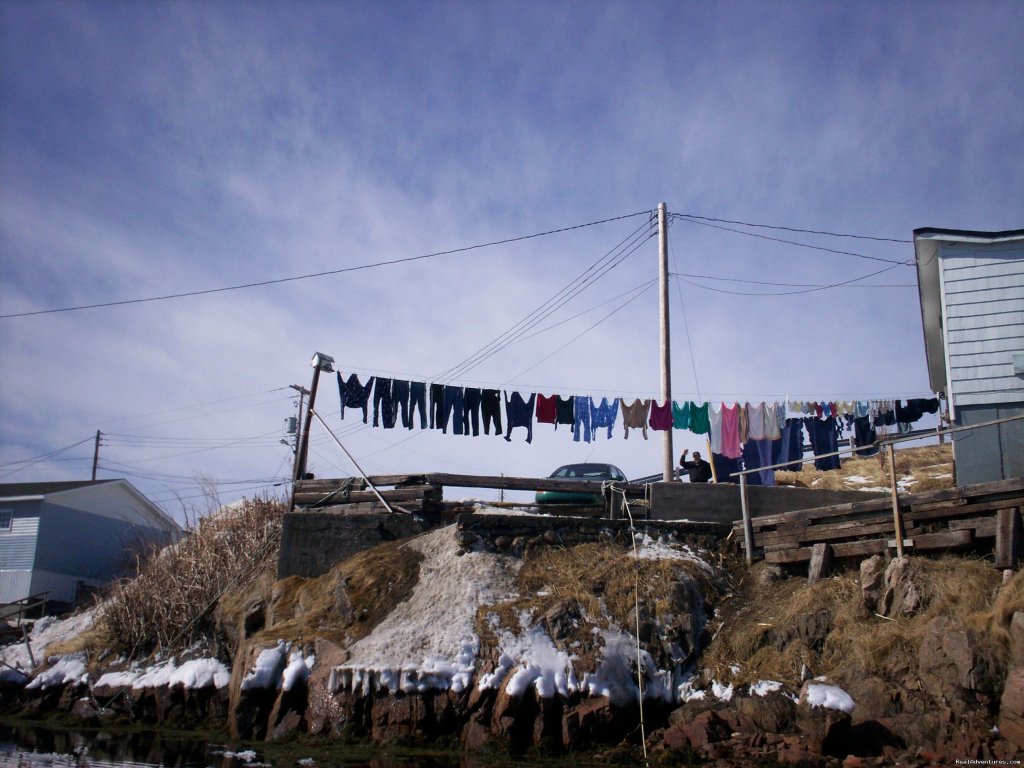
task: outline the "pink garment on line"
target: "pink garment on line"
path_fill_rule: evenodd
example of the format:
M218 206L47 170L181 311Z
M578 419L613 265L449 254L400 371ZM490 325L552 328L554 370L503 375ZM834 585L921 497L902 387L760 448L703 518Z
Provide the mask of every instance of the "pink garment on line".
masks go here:
M739 412L741 407L737 402L730 407L723 405L721 411L722 433L722 446L721 453L728 458L735 459L742 455L742 447L740 439L739 420Z
M651 400L649 424L652 430L666 431L672 428L673 424L672 405L671 399L665 401L664 405L658 405L656 401Z

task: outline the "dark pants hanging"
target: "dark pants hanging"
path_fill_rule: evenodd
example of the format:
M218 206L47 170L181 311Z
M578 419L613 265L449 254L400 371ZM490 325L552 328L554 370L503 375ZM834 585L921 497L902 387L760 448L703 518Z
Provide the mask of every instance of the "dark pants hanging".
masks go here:
M411 382L409 393L409 407L408 420L403 410L403 427L411 430L413 427L413 422L416 409L418 405L420 417L420 429L426 429L427 422L426 386L424 382Z
M493 423L495 435L500 436L502 431L501 408L501 398L499 390L493 389L483 389L481 395L481 407L482 413L484 434L490 434L489 427Z
M467 388L464 389L464 405L463 428L464 434L469 435L472 427L472 436L478 436L480 429L480 416L482 392L479 388Z
M447 385L444 388L444 406L443 417L441 421L441 428L443 432L447 433L447 427L450 415L452 421L453 433L457 435L463 435L464 407L464 398L463 389L457 386Z
M395 424L395 410L392 395L392 379L377 377L374 390L373 411L373 427L380 426L379 417L382 417L384 428L393 428Z
M444 417L444 385L433 383L430 386L430 420L429 424L431 429L442 429L442 424Z

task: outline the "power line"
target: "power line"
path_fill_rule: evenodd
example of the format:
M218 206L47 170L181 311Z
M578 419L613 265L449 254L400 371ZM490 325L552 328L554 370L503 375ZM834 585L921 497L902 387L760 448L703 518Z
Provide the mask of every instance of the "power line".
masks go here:
M824 231L820 230L804 229L784 226L763 224L716 218L684 213L675 213L671 215L681 218L693 219L752 227L828 236L850 238L885 242L904 243L913 243L913 240L891 238Z
M778 296L802 294L842 287L854 287L849 284L873 277L896 268L897 264L889 267L852 279L831 284L815 286L788 291L771 291L759 292L735 291L708 286L685 279L683 281L700 288L711 291L733 295L752 296ZM686 277L695 277L707 279L732 280L729 278L712 278L704 276L692 276L686 275ZM677 277L684 278L682 273L672 273ZM738 281L742 282L752 282L757 283L757 281ZM771 283L760 283L767 285Z
M790 240L778 238L709 223L691 218L681 214L670 214L680 221L766 240L835 254L852 256L868 260L879 261L896 265L909 266L914 263L914 259L904 260L896 260L873 256L808 244Z
M638 250L643 243L653 235L649 230L649 224L643 224L546 301L504 332L461 362L433 377L433 380L449 381L471 370L507 346L555 312L562 306L609 272ZM642 232L647 227L649 232Z
M216 288L197 290L151 297L98 303L0 315L2 319L129 305L218 293L285 283L404 263L517 242L616 221L641 215L649 215L650 211L642 211L611 218L520 236L416 256L400 258L333 270Z

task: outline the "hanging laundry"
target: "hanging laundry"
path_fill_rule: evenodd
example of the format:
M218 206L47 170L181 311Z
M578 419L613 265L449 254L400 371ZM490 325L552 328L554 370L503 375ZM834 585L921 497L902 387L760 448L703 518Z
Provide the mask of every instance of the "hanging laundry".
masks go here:
M739 440L741 444L747 442L748 438L749 425L746 407L737 404L738 426L738 430Z
M526 427L527 431L526 443L532 443L532 430L536 393L531 393L528 400L524 400L518 391L513 391L510 398L506 391L506 416L507 426L505 438L510 443L512 430L517 427Z
M556 416L555 429L557 430L558 425L570 425L570 428L574 423L574 404L573 397L563 398L558 395L556 406Z
M871 412L871 405L869 401L857 401L855 405L854 414L857 417L868 417Z
M404 380L394 379L392 382L391 392L396 424L400 414L403 427L407 427L408 423L409 395L410 386L408 381Z
M500 436L502 431L501 410L501 396L499 390L493 389L483 389L481 397L481 406L484 434L490 434L489 426L493 424L496 436Z
M652 430L661 431L667 431L671 429L673 425L672 402L667 399L661 406L654 400L651 401L649 424Z
M347 381L343 381L341 372L337 371L337 378L341 403L340 415L343 420L345 413L345 408L360 408L363 413L363 423L367 423L368 411L367 407L374 381L374 377L370 378L365 385L360 384L358 375L352 374Z
M733 473L743 470L742 461L738 458L730 458L718 453L712 453L712 464L714 468L716 483L730 483L734 484L739 482L739 477Z
M781 409L779 403L765 403L764 406L765 418L764 416L765 429L764 438L771 440L776 440L780 438L781 434L781 428L784 422L784 417L781 423L778 417L778 413L784 406Z
M776 405L776 416L777 428L780 433L782 429L785 425L788 417L785 403L779 401Z
M690 421L690 402L685 402L681 404L674 401L672 402L673 426L676 429L688 429Z
M601 403L596 407L591 399L590 406L591 427L594 438L596 438L597 429L601 427L607 427L607 438L612 438L612 430L617 417L619 400L614 398L610 405L607 398L602 398Z
M801 419L787 419L786 423L782 429L780 438L777 442L777 448L773 448L773 463L781 464L791 462L781 469L798 472L802 469L803 443L803 424Z
M760 455L757 446L757 441L749 440L743 444L741 456L743 470L758 469L761 465ZM761 473L757 472L746 474L746 481L748 485L762 485Z
M773 440L769 439L764 439L755 441L760 460L760 467L768 467L774 463L772 458L773 448ZM776 486L775 469L763 469L760 473L761 484L765 486Z
M877 441L877 434L869 416L864 416L854 417L854 439L855 445L860 449L855 451L858 456L872 456L877 454L879 450L879 446L873 444Z
M768 419L766 406L764 402L756 404L746 403L744 409L746 413L747 423L747 439L752 440L761 440L766 438L767 434L766 424ZM774 423L774 409L772 412L772 420Z
M377 376L374 390L373 401L373 418L372 423L374 427L380 426L379 416L383 418L383 424L385 428L393 428L395 424L395 410L392 395L392 379Z
M555 424L557 416L557 395L545 396L538 393L536 404L536 421L539 423Z
M430 429L441 429L444 416L444 385L437 383L430 384Z
M628 440L629 429L642 429L643 439L647 439L648 416L651 400L643 400L637 399L632 403L627 405L625 401L620 398L619 400L623 417L624 437Z
M426 382L411 382L409 385L409 409L408 420L406 417L405 411L403 411L402 418L403 427L411 430L413 427L413 420L418 406L420 417L420 429L425 429L427 425Z
M706 434L710 433L709 403L705 402L699 406L690 400L689 407L689 413L690 417L689 428L691 432L698 435Z
M464 423L464 392L462 387L451 385L444 385L444 407L440 427L443 433L447 433L447 428L450 416L454 435L462 435Z
M824 471L841 468L841 464L838 456L830 456L818 458L824 454L833 453L837 450L838 443L837 426L834 418L830 416L826 419L804 419L804 424L808 431L815 458L815 468Z
M482 393L479 388L474 388L466 387L463 391L463 433L468 436L472 428L472 436L478 436L480 429L480 416Z
M713 454L717 453L722 454L722 409L725 404L720 404L718 408L710 407L709 412L710 425L709 436L710 447Z
M727 458L739 458L742 454L742 445L740 440L739 425L740 412L741 408L737 402L728 407L723 404L721 411L722 446L721 451Z
M573 437L573 442L579 442L582 436L583 441L588 443L592 441L591 430L591 421L590 398L586 396L574 396L574 414Z

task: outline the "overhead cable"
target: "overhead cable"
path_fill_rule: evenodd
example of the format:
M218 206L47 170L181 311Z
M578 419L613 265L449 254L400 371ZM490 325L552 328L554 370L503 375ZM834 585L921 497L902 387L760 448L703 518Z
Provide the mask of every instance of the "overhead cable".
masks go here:
M811 234L886 242L905 243L914 243L909 239L901 239L833 232L819 230L805 229L776 225L771 225L708 217L695 214L681 213L671 214L680 218L695 219L719 223L731 224L751 227Z
M401 258L301 275L209 289L204 289L150 297L47 309L0 315L0 319L8 319L12 318L136 304L160 301L239 290L310 279L404 263L517 242L616 221L641 215L648 215L650 211L643 211L610 218L526 235L415 256Z
M748 296L778 296L803 294L847 286L852 283L878 275L896 268L898 264L865 275L836 283L788 291L756 292L727 290L704 285L685 278L680 274L676 276L690 284L703 289L726 294Z
M835 254L851 256L868 260L879 261L896 265L907 266L914 264L914 259L904 260L897 260L851 252L803 243L736 229L706 222L680 214L672 214L673 217L681 221L752 237Z

